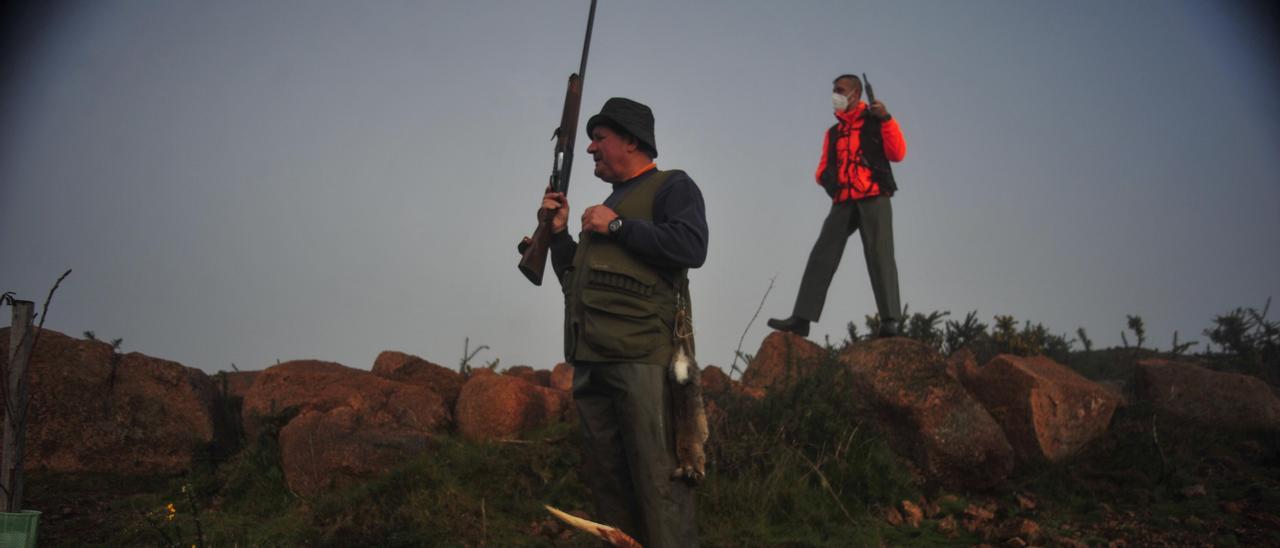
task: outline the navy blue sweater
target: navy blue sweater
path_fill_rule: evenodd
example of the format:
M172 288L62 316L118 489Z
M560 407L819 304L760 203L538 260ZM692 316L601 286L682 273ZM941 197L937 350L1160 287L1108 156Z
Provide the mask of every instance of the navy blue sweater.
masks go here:
M631 253L644 262L656 268L668 281L672 280L676 271L685 268L699 268L705 261L708 244L708 234L703 197L695 182L683 171L672 170L668 178L658 190L654 199L653 220L625 219L621 230L615 237ZM562 279L565 272L571 267L577 244L565 230L554 235L551 242L552 264L558 277ZM628 191L642 180L656 172L655 168L627 181L616 184L610 196L604 201L604 205L613 209Z

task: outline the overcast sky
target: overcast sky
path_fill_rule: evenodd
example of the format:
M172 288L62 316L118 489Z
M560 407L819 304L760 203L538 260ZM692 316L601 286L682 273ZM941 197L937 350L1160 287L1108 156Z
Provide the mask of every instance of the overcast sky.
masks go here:
M534 288L516 270L515 243L533 229L568 75L578 66L589 1L160 1L46 3L7 11L0 119L0 288L40 302L63 269L75 269L54 298L46 327L78 336L87 329L137 351L210 371L262 369L282 359L317 358L368 370L380 350L401 350L454 368L467 339L490 347L475 358L548 368L561 360L562 297L553 282ZM905 133L909 153L895 169L901 190L893 199L902 299L914 311L1013 315L1070 335L1083 325L1098 346L1119 344L1127 313L1144 316L1152 343L1167 348L1174 331L1198 341L1213 316L1280 296L1280 70L1274 12L1240 3L1166 0L1094 1L600 1L586 79L582 121L614 95L640 100L655 110L659 168L688 171L705 195L710 233L709 260L691 275L700 362L727 366L770 281L776 281L742 348L752 353L768 331L763 320L790 314L803 266L830 202L812 179L831 114L830 82L838 73L866 73ZM841 340L847 324L875 311L859 242L854 237L811 338ZM582 137L570 193L572 231L584 206L602 202L609 187L593 177Z

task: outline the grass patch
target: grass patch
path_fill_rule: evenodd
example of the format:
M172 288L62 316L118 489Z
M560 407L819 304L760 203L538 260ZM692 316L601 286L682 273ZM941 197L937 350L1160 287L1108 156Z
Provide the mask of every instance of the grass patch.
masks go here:
M728 417L713 429L709 447L709 475L699 491L700 530L707 545L878 545L894 538L893 531L883 526L875 509L920 496L908 471L872 425L870 410L843 388L843 367L831 356L826 356L813 374L784 389L773 391L759 403L744 397L725 396L719 402Z
M566 509L579 509L585 506L586 492L578 477L579 461L570 424L560 424L532 435L523 443L470 443L454 438L445 438L428 454L414 460L388 475L365 484L318 499L313 503L310 534L299 541L329 545L376 544L384 546L469 545L485 544L503 546L536 544L540 539L529 533L548 516L542 505L549 504Z

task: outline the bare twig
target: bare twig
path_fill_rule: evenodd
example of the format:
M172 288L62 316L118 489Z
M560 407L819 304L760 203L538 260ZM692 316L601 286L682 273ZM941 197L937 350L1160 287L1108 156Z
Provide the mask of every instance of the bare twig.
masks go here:
M474 350L469 350L469 337L466 337L464 341L464 350L463 357L460 362L459 372L464 375L469 375L471 370L470 361L480 352L489 348L487 345L480 345ZM491 365L497 365L495 363Z
M73 271L69 268L58 278L54 285L50 290L42 307L41 316L37 331L37 337L39 336L39 332L42 330L48 307L54 293L58 288L63 280Z
M859 424L854 426L847 437L842 443L837 443L833 457L836 460L841 459L841 455L849 450L852 446L854 439L858 432L861 425Z
M770 283L763 296L757 309L748 323L741 336L730 369L729 375L732 378L734 372L738 372L740 377L742 371L737 368L737 363L741 356L741 347L749 330L761 311L769 293L770 293L776 279L776 275L770 279Z
M17 425L21 424L25 425L27 409L29 405L29 400L22 402L9 402L8 368L0 373L0 387L3 391L3 397L5 401L6 412L13 414L14 419L13 424ZM43 329L43 325L47 316L48 307L55 292L63 280L73 271L69 268L57 279L47 296L39 316L39 322L33 336L31 331L26 332L17 347L21 347L25 342L26 337L33 337L30 348L33 354ZM12 291L4 295L8 303L12 305L13 300ZM19 390L23 388L25 377L19 380ZM18 403L22 404L21 410L14 405ZM15 367L15 364L8 364L8 367Z
M1161 473L1160 482L1163 482L1167 473L1167 461L1158 437L1156 418L1155 413L1152 416L1152 426L1151 430L1153 443L1159 455L1161 463Z

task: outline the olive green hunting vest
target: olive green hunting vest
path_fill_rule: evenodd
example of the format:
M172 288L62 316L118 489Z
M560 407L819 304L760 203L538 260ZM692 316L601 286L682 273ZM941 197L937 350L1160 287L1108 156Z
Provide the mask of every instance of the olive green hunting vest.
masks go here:
M657 270L633 256L620 244L608 236L585 231L580 236L572 267L563 285L565 296L565 357L568 362L625 362L667 365L674 351L672 332L678 302L688 307L687 269L680 269L669 283ZM657 171L641 181L626 194L614 209L624 219L653 220L654 197L670 173Z

